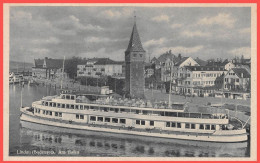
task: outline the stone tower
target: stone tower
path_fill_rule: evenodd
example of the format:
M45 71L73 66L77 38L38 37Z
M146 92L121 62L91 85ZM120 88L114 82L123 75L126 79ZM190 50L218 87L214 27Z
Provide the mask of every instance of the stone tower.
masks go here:
M125 65L126 63L125 72L125 79L126 95L127 97L136 98L144 98L145 80L144 75L145 71L144 69L145 55L146 53L142 46L140 38L137 30L136 23L135 21L134 24L131 35L128 47L125 52Z

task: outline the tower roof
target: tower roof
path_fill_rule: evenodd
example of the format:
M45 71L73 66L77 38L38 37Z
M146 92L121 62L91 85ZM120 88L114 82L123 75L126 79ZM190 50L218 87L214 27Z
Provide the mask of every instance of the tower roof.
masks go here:
M136 24L135 22L132 30L131 36L128 47L126 51L144 51L142 52L146 51L143 49L141 41L137 30Z

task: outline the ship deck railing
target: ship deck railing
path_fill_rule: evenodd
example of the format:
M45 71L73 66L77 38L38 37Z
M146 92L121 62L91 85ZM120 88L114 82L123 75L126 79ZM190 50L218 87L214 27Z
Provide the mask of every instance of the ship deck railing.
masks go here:
M174 117L191 118L210 119L226 119L228 118L226 114L222 113L208 113L190 112L184 112L172 111L170 108L169 111L165 110L158 109L150 111L144 110L138 110L138 113L137 111L134 107L133 109L127 108L116 108L116 109L109 107L107 108L108 110L103 109L105 108L99 107L95 107L97 108L77 109L75 110L87 110L101 112L112 112L116 113L135 114L152 116L163 116ZM47 105L42 105L42 103L40 102L34 102L34 104L37 104L42 106L46 106ZM64 109L75 109L73 108L61 108ZM114 110L109 110L111 109L113 109ZM60 108L62 107L57 107ZM124 110L121 110L122 109Z

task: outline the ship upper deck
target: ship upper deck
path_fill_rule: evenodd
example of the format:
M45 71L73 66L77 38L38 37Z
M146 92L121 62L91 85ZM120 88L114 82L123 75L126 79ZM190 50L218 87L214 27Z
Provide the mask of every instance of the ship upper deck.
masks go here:
M59 96L51 96L45 97L40 101L33 104L46 106L53 107L68 109L89 110L105 112L126 113L131 113L145 115L156 115L161 116L180 117L191 118L214 119L227 119L226 114L214 114L190 112L184 112L187 105L180 103L176 103L172 104L172 108L168 108L167 102L157 102L151 103L150 101L146 101L141 99L119 99L109 98L109 96L99 96L100 98L92 101L82 95L78 96L70 94L62 94Z

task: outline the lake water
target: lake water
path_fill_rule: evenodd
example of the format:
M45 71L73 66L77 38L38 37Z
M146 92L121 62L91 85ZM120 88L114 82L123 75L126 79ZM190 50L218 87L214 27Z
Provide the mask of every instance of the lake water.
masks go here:
M59 156L67 155L71 156L108 157L250 157L249 142L237 143L214 143L193 141L171 140L165 139L130 136L90 132L86 131L85 134L79 133L75 131L67 129L67 130L56 127L52 127L41 125L27 124L22 128L20 124L20 113L19 108L21 104L21 85L9 85L10 96L10 109L9 136L10 134L9 143L9 156L33 156L37 157L38 155ZM23 106L30 106L33 101L38 100L44 96L57 94L57 92L54 88L39 86L27 86L26 84L23 88ZM39 153L36 155L30 153L32 150L39 151L52 151L52 154ZM29 151L29 153L23 153L23 151Z

